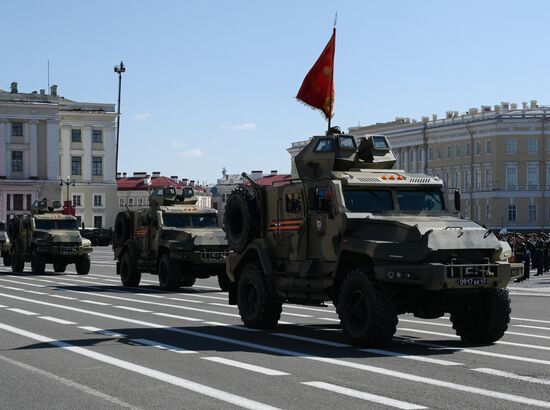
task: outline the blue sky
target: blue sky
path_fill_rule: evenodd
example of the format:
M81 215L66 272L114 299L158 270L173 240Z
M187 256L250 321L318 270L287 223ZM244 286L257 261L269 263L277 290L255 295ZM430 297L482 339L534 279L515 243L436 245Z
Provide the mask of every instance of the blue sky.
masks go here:
M47 87L47 60L51 61L50 82L59 86L59 94L77 101L116 103L118 82L112 67L122 59L128 68L123 78L120 160L120 171L153 171L214 183L225 166L230 174L256 169L290 171L289 143L326 131L326 123L321 114L296 102L294 98L307 71L316 60L331 35L334 13L338 11L336 58L334 79L336 92L333 124L345 129L352 126L388 121L397 116L416 118L450 110L465 111L470 107L536 99L542 104L548 104L548 71L550 56L548 49L550 2L540 1L346 1L307 0L297 1L112 1L96 0L87 2L6 0L2 2L0 88L6 90L16 80L23 93Z

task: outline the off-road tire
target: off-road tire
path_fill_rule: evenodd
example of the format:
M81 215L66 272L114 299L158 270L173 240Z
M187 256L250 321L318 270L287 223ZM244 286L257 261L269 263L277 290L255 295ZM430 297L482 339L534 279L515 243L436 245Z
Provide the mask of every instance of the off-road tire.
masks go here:
M125 243L130 237L131 233L131 225L130 218L127 212L121 212L116 215L113 236L113 245L121 245Z
M231 285L231 282L229 278L226 273L220 273L217 275L218 279L218 284L221 290L225 292L229 290Z
M67 265L66 263L54 263L53 266L54 272L58 273L62 273L65 272Z
M191 287L195 284L196 280L196 277L192 275L183 275L181 282L181 286L184 287Z
M11 255L9 253L5 253L3 257L2 256L4 266L7 267L9 267L11 264Z
M369 279L366 268L359 268L350 272L343 281L340 290L337 307L337 312L341 322L345 336L356 346L380 347L390 343L395 332L398 321L397 304L389 291L375 282Z
M125 252L122 256L119 263L119 269L121 281L124 287L138 287L141 279L141 273L137 270L136 261L130 256L129 252Z
M180 266L169 259L169 255L165 255L161 257L158 265L158 269L159 287L164 290L169 291L177 291L182 284L182 279L181 270Z
M11 265L12 272L16 273L23 272L25 263L24 261L16 250L12 250L11 253L11 261L10 265Z
M256 202L256 195L254 190L243 185L239 185L230 194L225 207L224 216L224 229L226 233L229 247L235 251L241 253L252 240L259 236L260 222Z
M511 312L510 299L508 290L504 289L486 289L480 293L474 302L462 309L451 312L450 320L457 335L465 342L480 344L490 344L499 340L507 330L510 319Z
M89 271L90 271L91 263L90 258L88 254L84 254L84 255L79 256L75 264L77 274L80 275L88 275Z
M31 256L31 270L33 274L35 274L40 275L45 273L46 263L46 261L45 256L37 252L33 252Z
M265 329L270 329L275 327L279 321L282 310L282 304L276 300L273 290L268 288L263 274L260 267L255 263L251 263L244 266L238 279L237 302L240 316L245 326L250 328Z

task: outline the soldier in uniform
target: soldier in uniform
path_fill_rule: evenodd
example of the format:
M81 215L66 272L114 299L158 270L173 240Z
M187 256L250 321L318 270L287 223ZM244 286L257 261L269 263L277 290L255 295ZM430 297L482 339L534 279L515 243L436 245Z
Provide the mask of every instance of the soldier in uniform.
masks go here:
M537 263L537 272L534 276L541 276L543 273L543 262L545 243L541 235L539 235L535 236L536 239L535 244Z
M549 266L550 260L549 261L550 253L549 245L550 247L549 238L548 234L542 233L544 245L543 256L543 261L544 273L548 272L549 270Z
M524 262L525 250L526 252L523 236L519 234L515 234L512 238L512 242L511 246L513 250L515 261L515 262L520 263Z

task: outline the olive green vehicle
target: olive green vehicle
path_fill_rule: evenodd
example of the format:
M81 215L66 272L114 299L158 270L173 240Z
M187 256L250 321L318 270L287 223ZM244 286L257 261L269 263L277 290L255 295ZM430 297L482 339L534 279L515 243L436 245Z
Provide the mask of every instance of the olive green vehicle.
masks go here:
M466 342L491 343L501 338L506 330L511 311L507 285L511 279L522 275L522 265L509 263L510 248L498 240L493 233L474 222L459 217L460 193L455 191L455 210L450 210L443 184L440 178L391 169L396 160L385 136L370 136L359 140L334 128L327 135L313 137L294 160L300 178L283 185L264 187L257 186L250 180L251 187L239 186L233 191L226 204L224 223L230 248L234 251L227 259L227 272L230 279L229 304L237 304L244 325L255 328L273 328L279 320L284 302L317 306L331 300L336 307L345 335L356 345L381 346L390 342L395 332L399 314L410 313L424 319L437 318L448 312L457 334Z
M31 210L31 215L25 215L17 216L9 221L8 232L11 244L10 254L11 258L11 267L13 272L23 272L25 262L30 262L32 273L41 274L45 272L46 264L53 264L54 272L64 272L68 264L75 263L76 271L79 275L88 275L90 268L90 259L89 254L92 250L90 241L81 237L77 225L76 217L69 215L63 215L60 201L54 201L50 207L46 200L34 201Z
M160 287L165 290L177 290L180 286L189 287L193 286L197 278L205 278L217 275L220 288L227 290L230 281L225 273L225 259L229 253L224 231L219 227L217 213L215 209L196 206L197 198L192 187L183 188L180 194L173 186L155 188L151 195L149 208L133 211L127 210L119 213L116 218L113 241L113 248L117 265L117 272L124 286L133 287L140 285L141 273L146 272L158 275Z
M10 266L11 262L10 249L10 241L5 229L6 229L5 221L0 221L0 257L2 257L3 262L4 266Z

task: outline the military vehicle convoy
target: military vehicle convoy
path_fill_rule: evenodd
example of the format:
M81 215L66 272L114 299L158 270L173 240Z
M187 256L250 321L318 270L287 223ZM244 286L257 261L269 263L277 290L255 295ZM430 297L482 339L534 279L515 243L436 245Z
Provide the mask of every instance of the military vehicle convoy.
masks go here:
M336 126L326 135L313 137L294 160L300 178L281 185L259 187L250 179L250 186L238 186L230 195L226 205L224 223L231 252L227 260L227 272L230 279L229 303L238 306L241 319L248 328L273 328L279 320L284 302L318 306L330 300L336 307L344 333L353 344L361 346L381 346L390 342L395 332L399 314L411 313L420 318L438 318L448 312L455 332L466 342L491 343L503 337L510 319L510 299L506 287L510 280L522 275L522 264L508 263L509 251L490 231L471 221L460 218L460 193L455 191L455 210L451 210L442 181L436 177L393 169L395 158L385 136L375 135L360 139L341 133Z
M4 266L10 266L11 262L11 257L9 252L10 250L10 242L8 236L6 232L6 226L4 221L0 221L0 257L2 257L3 262Z
M217 213L215 209L196 206L197 198L192 187L185 187L180 193L172 186L156 188L151 195L149 208L133 211L127 210L119 213L115 220L113 243L114 254L117 261L116 269L123 285L129 287L139 286L142 272L146 272L158 275L160 288L167 290L177 290L180 286L189 287L193 286L197 278L206 278L217 274L220 287L225 291L229 285L229 280L225 272L225 259L229 253L224 231L219 227Z
M75 263L77 275L88 275L90 268L90 259L89 254L92 250L90 241L81 237L77 227L77 222L75 216L62 214L62 207L60 201L53 201L50 205L46 199L35 201L31 207L31 215L22 215L10 220L8 226L8 233L11 244L10 254L11 258L10 264L13 272L23 272L25 262L30 262L32 273L41 274L45 272L46 264L53 264L54 272L64 272L68 264Z

